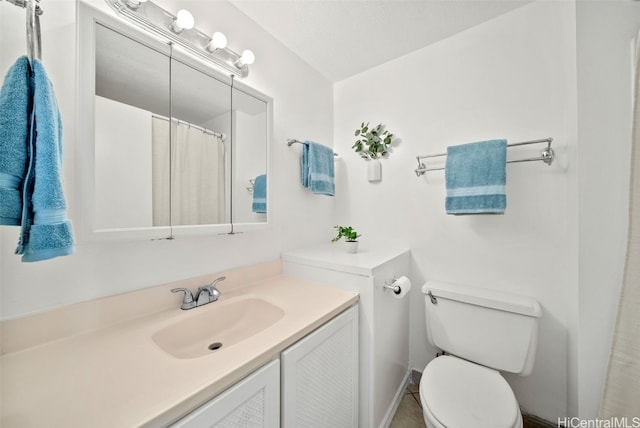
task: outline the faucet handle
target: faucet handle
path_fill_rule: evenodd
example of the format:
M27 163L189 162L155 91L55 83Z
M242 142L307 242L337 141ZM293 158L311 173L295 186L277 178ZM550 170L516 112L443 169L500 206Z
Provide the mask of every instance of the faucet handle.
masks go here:
M184 292L183 301L181 307L182 310L185 310L193 308L196 306L196 302L194 301L193 296L190 290L186 288L175 288L170 291L174 293L182 291Z
M217 301L220 295L220 291L216 287L218 283L226 279L223 275L222 277L216 278L211 284L199 287L197 293L196 299L199 300L202 292L205 291L208 293L207 303Z
M225 280L227 278L224 276L223 276L216 278L208 287L211 295L211 299L214 301L218 299L220 295L220 292L216 287L218 283Z
M208 286L211 287L213 289L215 289L218 283L225 280L226 278L226 276L222 276L217 278Z

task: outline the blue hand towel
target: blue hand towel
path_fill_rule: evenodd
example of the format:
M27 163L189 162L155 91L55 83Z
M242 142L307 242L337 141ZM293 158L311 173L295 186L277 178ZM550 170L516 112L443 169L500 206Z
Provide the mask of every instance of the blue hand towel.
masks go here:
M30 82L30 69L27 57L20 57L9 70L0 89L0 225L20 225L22 214L22 198L21 191L27 167L27 152L29 123L32 106L32 100Z
M31 116L28 151L29 155L29 163L23 191L22 233L16 254L22 254L22 262L33 262L71 254L75 249L71 225L66 214L66 205L61 181L62 153L62 123L53 88L40 61L34 59L32 66L33 110Z
M492 140L448 147L445 167L446 195L446 214L504 214L506 203L505 187L506 181L506 140Z
M258 213L267 213L267 203L266 199L267 187L267 177L265 173L256 177L254 182L253 193L252 211Z
M309 141L305 141L303 145L303 150L301 160L301 177L303 186L309 188L313 193L318 194L333 196L335 195L334 160L334 155L332 149L317 143Z

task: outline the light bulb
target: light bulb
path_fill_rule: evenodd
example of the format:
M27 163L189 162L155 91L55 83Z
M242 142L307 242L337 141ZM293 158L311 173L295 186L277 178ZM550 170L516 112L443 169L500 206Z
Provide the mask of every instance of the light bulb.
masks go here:
M215 32L212 36L212 37L206 49L212 52L217 49L224 49L227 45L227 39L225 35L223 33L219 32Z
M242 65L249 65L254 63L255 61L255 57L254 53L250 50L244 50L239 60Z
M176 17L172 23L171 27L174 32L179 33L184 29L190 29L194 27L195 23L193 15L189 11L185 9L180 9L177 13Z

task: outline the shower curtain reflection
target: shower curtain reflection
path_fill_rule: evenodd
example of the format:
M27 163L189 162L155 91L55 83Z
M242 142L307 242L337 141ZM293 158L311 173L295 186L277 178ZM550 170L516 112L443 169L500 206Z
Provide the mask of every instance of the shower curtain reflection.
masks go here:
M201 130L181 121L171 120L171 141L167 140L169 123L167 119L153 116L153 226L212 224L225 222L225 149L224 142L212 132ZM170 192L165 191L170 185Z

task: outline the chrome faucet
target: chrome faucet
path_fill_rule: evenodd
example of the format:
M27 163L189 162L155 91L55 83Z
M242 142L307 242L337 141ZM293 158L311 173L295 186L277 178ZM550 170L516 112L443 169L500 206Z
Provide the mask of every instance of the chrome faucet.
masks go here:
M227 278L223 276L214 280L211 284L204 286L199 287L195 298L197 303L196 302L196 306L200 306L209 303L217 301L220 295L219 291L216 287L218 283L226 279Z
M199 287L196 293L195 298L189 289L185 288L176 288L171 290L171 292L184 292L183 301L181 307L182 310L186 310L205 305L218 300L220 296L220 292L216 287L218 283L226 279L227 278L223 276L214 280L211 284Z

